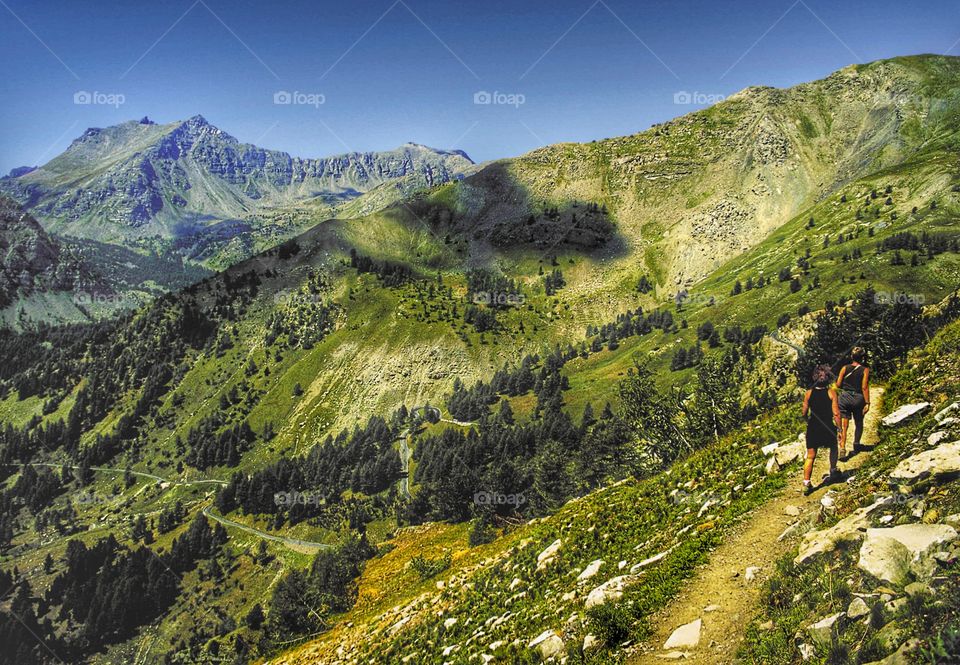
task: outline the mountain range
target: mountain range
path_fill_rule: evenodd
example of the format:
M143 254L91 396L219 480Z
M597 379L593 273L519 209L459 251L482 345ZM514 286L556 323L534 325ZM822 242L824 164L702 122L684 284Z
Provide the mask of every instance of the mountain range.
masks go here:
M0 191L18 201L53 236L99 248L91 257L123 255L143 256L142 262L157 264L158 270L148 272L151 283L162 290L181 287L184 270L198 279L209 268L222 268L280 242L335 214L365 214L422 189L439 185L460 177L474 165L463 151L441 151L410 142L392 151L345 154L321 159L305 159L239 142L198 115L187 120L160 125L146 118L110 127L88 129L63 153L40 167L20 167L0 180ZM127 297L127 305L143 302L143 297L157 290L133 281L112 282L113 290ZM51 317L68 320L79 313L55 307L50 310ZM108 277L117 272L116 265L98 267ZM39 307L30 314L44 318Z
M627 136L543 147L520 156L472 166L464 155L404 147L390 178L360 186L358 165L307 185L262 151L247 174L242 150L200 119L163 126L129 123L81 139L49 165L2 181L24 208L7 203L5 292L25 303L40 289L75 289L89 274L110 289L139 288L124 267L145 256L180 281L119 316L77 326L29 326L0 333L5 362L0 368L0 571L28 571L10 584L21 622L0 613L0 634L11 635L23 661L54 662L29 636L32 630L59 659L83 662L168 662L422 663L522 662L625 663L648 656L649 623L751 513L782 493L797 465L774 451L796 448L802 390L813 364L842 365L851 346L865 344L891 405L924 399L931 417L891 431L860 477L806 501L798 528L845 514L887 488L891 468L932 440L934 412L959 399L960 317L960 58L926 55L859 64L790 89L749 88L715 105ZM800 663L811 646L795 636L800 627L851 608L854 592L882 608L816 647L819 660L859 644L877 660L893 653L911 632L930 640L960 613L945 600L960 596L951 577L927 606L912 591L871 581L840 551L809 569L764 563L778 587L743 587L778 620L773 628L750 625L754 605L730 621L754 643L751 662ZM858 528L939 522L960 510L959 483L892 503L889 515ZM177 195L203 231L182 228ZM894 619L899 641L871 642ZM426 169L403 165L421 158L446 163ZM907 624L906 608L928 618Z

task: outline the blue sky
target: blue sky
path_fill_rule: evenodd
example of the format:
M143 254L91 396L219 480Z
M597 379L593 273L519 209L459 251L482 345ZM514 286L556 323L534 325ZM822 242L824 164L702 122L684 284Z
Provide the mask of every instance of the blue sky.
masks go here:
M352 150L386 150L408 141L462 149L478 161L519 154L547 143L588 140L636 132L750 85L786 86L821 77L847 64L912 53L960 53L960 15L954 2L828 2L821 0L714 2L598 0L489 0L479 3L434 0L276 1L224 0L112 1L0 0L0 57L4 63L3 102L0 106L0 170L47 162L87 128L146 116L163 123L199 114L241 140L303 156L320 156ZM299 92L295 104L274 104L278 91ZM93 104L74 104L77 91L100 93ZM493 104L474 104L475 93L490 92ZM687 91L693 103L676 103L675 95Z

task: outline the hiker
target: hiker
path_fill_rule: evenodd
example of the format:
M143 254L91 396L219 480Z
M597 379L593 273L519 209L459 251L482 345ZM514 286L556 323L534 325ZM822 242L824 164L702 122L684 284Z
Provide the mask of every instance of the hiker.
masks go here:
M807 457L804 464L803 489L804 496L812 492L811 476L818 449L829 448L830 478L839 477L837 466L838 450L838 436L837 432L841 422L837 393L832 385L833 373L828 365L819 365L812 373L813 386L806 391L801 414L807 419L806 439L807 449Z
M864 424L864 415L869 411L870 405L869 383L870 369L863 364L865 357L865 350L858 346L852 349L851 354L852 362L841 369L838 378L837 384L840 390L839 405L842 420L839 435L839 455L841 460L847 460L846 445L847 433L851 416L855 423L855 429L853 445L853 454L859 453Z

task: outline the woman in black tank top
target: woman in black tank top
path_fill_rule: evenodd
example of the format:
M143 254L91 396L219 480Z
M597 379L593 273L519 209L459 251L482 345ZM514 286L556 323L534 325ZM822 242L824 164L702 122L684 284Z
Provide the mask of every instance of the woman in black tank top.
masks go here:
M837 393L831 385L833 375L828 366L820 365L813 372L813 387L805 393L802 412L807 421L806 437L807 455L804 466L803 485L804 494L809 495L812 491L811 476L818 449L827 448L829 452L831 480L840 476L837 467L837 446L838 440L837 431L841 421Z
M837 382L840 387L839 406L842 419L839 438L840 458L845 460L847 456L845 443L850 419L855 421L854 443L853 448L855 453L859 451L864 425L864 415L869 411L870 405L869 380L870 370L862 363L865 359L865 350L861 347L854 347L851 352L852 362L841 369Z

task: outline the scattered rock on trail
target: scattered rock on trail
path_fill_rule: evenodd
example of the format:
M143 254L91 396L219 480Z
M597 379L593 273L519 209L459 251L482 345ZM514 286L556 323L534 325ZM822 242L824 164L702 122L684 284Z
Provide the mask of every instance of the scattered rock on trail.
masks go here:
M905 422L917 414L923 412L931 406L929 402L921 402L919 403L909 404L901 406L893 412L884 417L880 422L885 426L891 427L899 425Z
M699 618L694 621L676 628L664 644L663 649L671 649L694 648L699 644L702 626L702 619Z
M897 486L909 488L931 479L935 481L960 474L960 440L946 444L942 444L933 449L916 454L900 462L890 475L890 483Z
M801 513L801 509L797 506L791 504L784 507L784 514L791 517L798 517Z
M755 566L751 566L746 568L745 573L745 580L749 583L755 581L761 569L760 567Z

